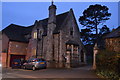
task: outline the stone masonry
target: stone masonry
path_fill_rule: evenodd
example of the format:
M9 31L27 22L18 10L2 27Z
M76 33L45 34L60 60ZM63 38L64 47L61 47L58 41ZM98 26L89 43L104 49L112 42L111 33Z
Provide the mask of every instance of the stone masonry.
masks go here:
M68 12L58 15L56 15L56 6L52 3L49 7L49 18L44 19L39 21L36 21L34 25L35 25L32 30L31 35L31 39L29 41L28 47L28 51L27 56L31 57L35 57L37 54L37 57L41 57L45 59L46 59L48 67L54 67L61 68L65 67L69 68L72 67L76 67L86 62L86 53L83 45L80 39L80 34L79 30L74 14L73 10L71 8ZM81 62L81 56L83 56L84 61L83 59L82 61L84 62ZM31 55L31 56L28 55L32 54ZM83 54L85 55L81 55L82 54Z

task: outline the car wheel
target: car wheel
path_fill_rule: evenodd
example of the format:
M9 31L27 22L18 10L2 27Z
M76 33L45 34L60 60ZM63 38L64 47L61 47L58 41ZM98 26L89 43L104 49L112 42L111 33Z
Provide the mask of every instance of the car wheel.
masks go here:
M32 70L35 71L35 66L34 67L33 65Z

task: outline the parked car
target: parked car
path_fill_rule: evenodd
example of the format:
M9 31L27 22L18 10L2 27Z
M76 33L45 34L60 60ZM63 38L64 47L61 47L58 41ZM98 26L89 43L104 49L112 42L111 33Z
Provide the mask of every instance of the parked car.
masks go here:
M23 68L26 69L32 69L34 72L34 70L44 68L44 70L47 66L45 59L41 58L30 58L30 59L26 61L23 65Z
M14 59L12 63L12 68L20 68L21 67L21 63L20 59Z

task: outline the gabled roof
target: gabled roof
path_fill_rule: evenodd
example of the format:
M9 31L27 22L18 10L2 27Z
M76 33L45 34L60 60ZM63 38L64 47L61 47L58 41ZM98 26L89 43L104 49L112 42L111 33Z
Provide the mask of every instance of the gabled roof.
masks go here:
M69 12L70 11L66 12L57 16L56 19L56 23L57 21L56 26L56 27L54 31L53 30L54 35L55 33L59 33L59 30L61 26L65 20L69 13Z
M57 15L56 16L56 27L53 32L54 34L59 33L59 30L62 24L66 18L69 12L70 11ZM42 25L44 29L44 31L43 35L47 35L47 30L48 18L45 19L38 21L40 22L41 21Z
M28 40L25 36L25 35L30 34L31 34L33 28L35 24L27 27L17 25L13 24L10 25L4 29L3 28L2 33L5 33L8 37L9 39L15 41L28 42ZM57 15L56 16L56 27L53 33L59 33L59 29L67 16L69 12L70 11ZM46 18L42 20L39 20L40 24L41 23L44 30L44 31L43 35L47 35L47 28L48 22L48 18Z
M26 27L13 24L10 25L4 29L3 28L2 33L5 33L10 40L14 41L27 42L28 42L28 40L25 36L25 35L30 34L34 25L33 25Z
M119 27L110 33L105 36L105 38L113 38L120 37L120 25Z

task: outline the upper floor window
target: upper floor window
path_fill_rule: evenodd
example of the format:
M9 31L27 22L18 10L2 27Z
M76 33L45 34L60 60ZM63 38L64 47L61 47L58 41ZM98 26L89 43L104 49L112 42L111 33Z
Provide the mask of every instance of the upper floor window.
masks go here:
M37 39L37 32L34 32L34 36L33 34L34 39Z
M39 37L42 38L42 30L40 30L39 33Z
M70 31L70 35L73 35L73 31Z
M42 37L43 32L42 29L38 29L36 30L35 30L33 34L33 38L36 39L38 38L39 39L43 38Z
M72 37L73 33L73 28L70 28L70 34Z

